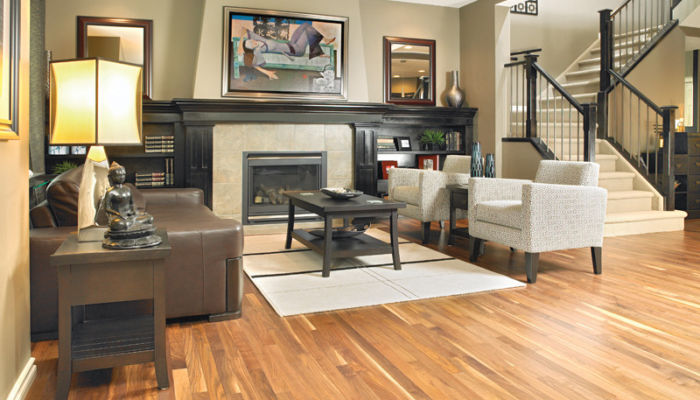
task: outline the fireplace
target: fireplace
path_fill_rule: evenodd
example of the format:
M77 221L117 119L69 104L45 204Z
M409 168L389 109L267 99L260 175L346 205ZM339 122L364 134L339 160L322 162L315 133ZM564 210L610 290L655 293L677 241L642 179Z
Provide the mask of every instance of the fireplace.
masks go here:
M327 181L326 158L326 151L318 152L242 152L243 185L242 189L242 219L244 224L277 223L287 221L288 213L288 200L282 193L286 190L317 190L326 186ZM296 219L305 218L314 219L316 214L296 214Z

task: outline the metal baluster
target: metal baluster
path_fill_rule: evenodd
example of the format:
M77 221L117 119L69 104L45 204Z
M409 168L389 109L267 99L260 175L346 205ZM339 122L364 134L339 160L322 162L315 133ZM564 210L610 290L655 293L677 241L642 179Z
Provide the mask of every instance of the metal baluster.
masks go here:
M646 156L645 168L646 170L646 176L650 175L649 174L649 145L648 141L649 139L648 130L647 126L650 124L649 115L649 108L650 108L647 104L646 109L646 120L645 129L646 133L645 138L645 148L647 149Z
M550 145L549 140L549 134L550 126L549 117L551 112L550 97L550 85L548 81L547 82L546 94L547 102L547 127L546 132L547 146L549 146Z
M578 112L576 114L577 118L577 122L576 126L577 126L576 130L579 136L581 131L580 122L580 118L581 114ZM577 161L580 161L580 153L581 152L577 153ZM585 131L583 135L585 138Z
M542 91L542 75L538 73L537 83L536 98L536 103L539 109L538 128L537 134L541 139L543 130L542 128L543 126L542 112L543 106L541 102L542 98L541 89Z
M629 30L629 13L627 8L624 9L625 15L625 33L624 40L623 44L625 49L625 61L623 65L622 63L620 67L622 70L622 66L627 64L627 61L629 57L629 49L627 45L628 36Z
M562 160L564 155L564 103L565 99L562 93L561 95L561 105L560 109L561 117L560 116L561 122L561 129L560 127L561 135L561 151L559 159ZM570 143L568 147L571 147Z
M569 112L568 124L569 136L569 160L572 160L572 145L571 147L572 140L571 123L572 125L571 110L571 103L569 103L569 108L568 106ZM578 150L578 144L577 146L577 152Z
M659 164L659 159L658 155L659 151L659 134L658 113L655 112L655 123L654 127L655 135L655 143L653 149L654 147L655 155L655 166L654 170L655 172L655 176L654 180L658 185L659 178L658 180Z
M619 144L622 144L624 139L625 126L624 115L624 109L623 109L625 94L625 89L624 87L621 83L619 87L620 89L621 94L620 103L620 130L619 135L616 139Z
M638 95L637 97L638 103L637 113L638 112L637 138L637 166L640 167L641 165L641 142L642 138L641 137L642 133L641 122L641 99Z
M521 96L522 112L521 116L522 120L522 137L527 137L526 117L528 110L529 106L526 100L526 86L527 88L526 81L527 77L525 65L523 63L522 68L522 85Z
M515 69L515 79L516 77L515 94L516 111L515 120L516 118L515 125L515 133L519 138L520 116L520 73L519 69L521 68L519 64L514 67Z

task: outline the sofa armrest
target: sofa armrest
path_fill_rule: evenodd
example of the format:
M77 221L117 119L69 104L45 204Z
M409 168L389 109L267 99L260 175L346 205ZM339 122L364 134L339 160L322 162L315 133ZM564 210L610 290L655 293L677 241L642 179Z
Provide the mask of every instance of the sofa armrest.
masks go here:
M45 201L34 207L30 211L30 218L31 224L33 228L52 228L57 226L56 222L50 209L47 202Z
M522 199L523 226L528 228L530 232L528 239L531 251L548 251L554 249L562 249L593 246L602 246L607 200L607 192L604 188L589 186L531 183L523 186Z
M154 205L176 205L189 204L200 205L204 204L204 195L202 190L198 188L157 188L155 189L140 189L140 191L146 200L147 206Z

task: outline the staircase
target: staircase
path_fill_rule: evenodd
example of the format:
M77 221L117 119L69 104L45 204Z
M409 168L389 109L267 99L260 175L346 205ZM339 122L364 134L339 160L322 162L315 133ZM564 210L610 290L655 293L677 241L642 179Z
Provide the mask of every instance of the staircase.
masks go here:
M684 211L664 211L663 198L635 169L630 163L626 161L612 145L605 140L597 139L595 160L600 166L599 186L608 190L608 198L605 231L605 236L612 236L684 230L684 220L687 215ZM561 85L581 103L596 103L600 82L600 41L596 40L558 79ZM624 58L626 52L632 53L633 49L648 41L650 37L664 27L661 26L621 35L623 40L614 46L615 59ZM564 152L560 159L569 160L582 159L580 152L575 150L581 147L577 143L573 146L564 144ZM569 148L573 150L571 154L567 153Z
M581 109L581 105L588 103L597 103L600 89L601 51L599 39L582 54L555 80L547 75L536 63L536 56L527 55L521 65L516 62L505 65L511 68L511 82L523 82L529 77L531 83L535 78L537 83L510 92L510 136L523 139L531 138L542 143L544 157L564 160L583 161L587 135L585 131L583 119L587 116ZM683 230L686 213L682 211L664 211L664 197L621 153L607 140L595 139L595 160L600 166L599 186L608 190L608 197L605 236L613 236ZM647 26L613 36L614 69L621 72L632 67L643 55L642 53L658 33L673 28L665 23L657 26ZM536 109L534 115L529 114L528 100L536 95ZM531 96L526 96L532 86L536 87ZM530 119L536 119L536 123L530 124Z

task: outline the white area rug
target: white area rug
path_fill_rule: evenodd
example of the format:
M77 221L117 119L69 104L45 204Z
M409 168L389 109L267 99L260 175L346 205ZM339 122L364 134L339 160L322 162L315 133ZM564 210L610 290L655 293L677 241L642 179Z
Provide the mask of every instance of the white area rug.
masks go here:
M394 270L390 254L340 259L334 259L330 277L321 278L322 257L294 240L290 250L284 250L285 235L261 235L245 237L244 270L278 314L284 316L383 304L397 302L521 287L525 286L523 283L457 259L418 244L400 241L399 249L403 270ZM369 230L371 235L388 242L388 234L378 230Z

